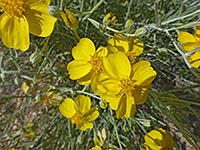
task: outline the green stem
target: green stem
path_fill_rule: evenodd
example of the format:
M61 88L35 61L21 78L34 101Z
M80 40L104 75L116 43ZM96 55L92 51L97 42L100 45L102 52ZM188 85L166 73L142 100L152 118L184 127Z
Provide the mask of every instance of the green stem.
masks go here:
M112 112L111 108L109 109L111 113L110 117L111 115L111 123L113 124L116 135L120 149L121 150L122 150L122 146L121 143L117 129L117 125L116 125L115 121L112 116Z
M77 93L85 94L100 100L102 100L100 97L96 96L93 94L87 92L81 91L77 91Z
M62 10L63 6L63 4L64 0L61 0L60 3L60 10Z
M83 21L86 20L97 8L106 0L100 0L93 8L89 13L89 14L84 17L83 20Z
M77 30L73 30L75 35L78 40L80 40L80 38L77 32Z

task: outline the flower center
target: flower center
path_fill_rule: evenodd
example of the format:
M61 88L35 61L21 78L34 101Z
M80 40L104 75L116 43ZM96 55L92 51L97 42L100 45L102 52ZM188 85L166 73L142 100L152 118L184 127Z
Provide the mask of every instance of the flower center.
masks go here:
M131 52L127 52L126 55L130 61L132 61L136 60L137 56L136 54Z
M25 10L24 7L24 0L0 0L0 7L3 9L0 11L10 14L11 16L18 15L18 16L22 15L23 11Z
M81 124L84 120L84 119L81 113L80 112L76 112L76 113L73 117L72 115L71 121L73 125L75 123L77 125Z
M131 78L126 78L128 79L121 80L121 86L120 84L121 88L120 94L125 94L131 96L133 96L133 92L135 89L135 81L130 79Z
M91 60L89 62L92 66L92 70L96 72L94 73L97 73L103 71L102 60L101 58L96 55L98 54L93 55L95 56L91 56Z

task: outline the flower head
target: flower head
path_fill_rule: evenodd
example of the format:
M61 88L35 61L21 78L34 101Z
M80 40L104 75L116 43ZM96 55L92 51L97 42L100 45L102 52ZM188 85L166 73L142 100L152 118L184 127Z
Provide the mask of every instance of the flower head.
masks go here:
M78 22L74 15L67 9L64 9L67 14L67 15L66 17L65 13L61 11L60 14L67 26L72 29L75 30L78 28Z
M147 100L147 96L149 89L151 86L151 82L155 79L156 75L156 73L150 65L151 64L147 61L142 61L135 63L131 68L131 65L127 57L124 53L120 52L115 52L117 53L111 54L106 58L103 59L103 64L105 73L100 75L99 79L99 83L98 90L99 88L101 98L106 100L109 104L110 106L113 110L117 110L117 118L122 118L124 117L129 118L133 116L135 112L136 108L136 104L142 104Z
M138 56L142 53L144 46L144 44L137 38L133 37L129 37L128 41L122 34L116 34L114 37L108 40L108 45L107 47L110 53L111 53L115 52L120 51L126 54L126 55L131 62L135 62Z
M48 6L50 2L50 0L42 0L38 1L30 0L0 0L0 6L1 10L3 13L0 17L0 37L5 46L12 48L19 49L23 51L27 50L29 48L30 42L29 37L29 33L30 33L37 36L44 37L50 35L53 30L56 19L48 14Z
M174 144L175 146L175 141L174 141L172 136L169 131L165 130L164 130L161 128L157 129L159 130L153 130L147 133L144 138L145 140L144 146L146 149L147 150L173 150Z
M186 51L190 51L200 46L200 26L196 26L195 28L195 32L194 35L191 34L187 32L182 32L178 35L178 39L177 40L183 44L183 46L182 44L184 50ZM199 50L195 52L188 57L188 61L190 62L192 66L196 68L200 67L200 50Z
M82 95L80 95L73 101L72 99L68 98L67 98L59 105L59 109L62 115L66 117L71 119L72 124L76 124L76 127L81 130L83 131L87 129L91 129L93 128L93 124L91 122L96 119L99 115L98 108L96 107L92 107L91 109L91 102L90 98Z
M95 47L93 43L90 39L86 38L82 38L78 44L72 50L72 54L74 58L74 60L69 63L67 67L68 71L69 71L70 77L73 80L77 80L81 85L85 85L91 83L91 85L93 92L97 92L96 85L97 87L98 82L98 78L100 74L103 70L102 62L102 58L107 56L107 49L103 47L99 47L96 52L95 49Z

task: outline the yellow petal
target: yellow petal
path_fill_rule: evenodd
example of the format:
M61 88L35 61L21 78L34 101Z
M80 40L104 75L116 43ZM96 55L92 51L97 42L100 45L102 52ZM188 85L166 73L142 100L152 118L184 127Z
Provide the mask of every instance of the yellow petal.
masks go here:
M144 140L145 138L145 141L144 146L147 147L148 145L149 149L154 149L152 150L156 149L155 150L163 148L162 144L163 145L162 141L163 137L161 133L156 130L153 130L151 131L145 135Z
M136 104L144 104L142 103L146 102L149 90L151 88L151 84L150 84L146 86L135 86L135 91L133 91L133 94L135 101Z
M155 78L157 74L156 71L154 71L152 67L149 66L151 65L150 62L146 61L141 61L137 63L132 66L132 80L136 80L135 84L139 86L144 86L150 84Z
M106 99L105 100L109 102L110 102L109 105L111 109L116 110L119 108L120 101L121 97L116 97L110 96L108 97L108 94L107 97L109 98Z
M71 118L76 112L75 107L74 109L74 104L75 104L73 100L69 98L68 98L64 99L64 101L59 105L59 109L62 115L66 117L67 118Z
M100 46L97 50L96 52L98 57L106 57L108 55L108 51L106 47Z
M92 107L90 110L86 111L86 112L83 116L85 119L86 120L90 122L95 120L99 115L98 108L96 107Z
M91 78L91 88L93 92L93 93L98 94L99 94L100 91L99 90L97 87L99 84L99 78L100 72L96 73L93 73L93 74Z
M198 26L196 26L195 29L195 37L199 39L200 39L200 25Z
M104 91L106 88L106 93L109 94L110 94L114 95L119 93L121 89L120 85L120 81L112 78L108 78L108 79L98 81L100 82L98 83L102 85L100 86L99 85L99 89L101 92L105 92ZM102 91L101 88L103 86L104 89Z
M91 64L90 65L87 61L83 60L76 60L72 61L68 64L67 69L69 71L70 77L72 80L75 80L83 77L88 74L91 70L92 67Z
M51 16L48 12L48 4L43 3L43 2L28 0L29 1L25 2L24 7L25 9L24 14L26 17L28 21L29 25L29 29L30 33L37 36L44 37L49 36L52 32L54 28L54 25L57 19Z
M39 0L39 1L48 5L50 4L50 0Z
M189 58L188 59L192 66L196 68L200 67L200 50L196 51L195 53L191 54Z
M132 52L138 56L141 54L144 48L144 45L142 41L137 38L133 37L130 37L129 42L129 51L131 51Z
M81 130L84 131L88 129L92 129L93 127L93 123L89 122L85 122L81 124L77 124L76 127Z
M77 80L77 82L81 85L86 85L90 83L91 83L91 79L93 74L94 73L90 72L89 73L82 77Z
M177 40L182 43L184 44L187 43L195 43L196 41L193 35L187 32L181 32L178 36Z
M29 47L30 40L29 37L29 29L27 20L23 15L19 17L17 16L11 16L5 13L3 13L0 17L0 37L5 46L9 48L19 49L22 51L26 51Z
M163 139L164 145L162 146L167 147L173 148L175 144L175 142L170 132L166 130L164 130L161 128L158 129L159 132L162 132L163 136Z
M120 79L128 78L130 75L131 69L131 65L127 57L124 53L120 52L115 52L117 53L111 54L106 58L103 58L103 64L104 70L107 74L113 78Z
M125 116L126 112L126 105L127 97L125 94L123 95L122 96L120 99L119 105L117 111L116 115L117 119L123 118Z
M108 40L108 44L109 46L113 46L117 48L119 50L117 51L126 52L129 50L129 45L127 39L121 34L116 34L114 37Z
M82 40L81 38L79 42L72 50L72 54L75 60L81 59L89 61L91 58L91 56L93 56L95 52L95 47L93 43L90 39L86 38L82 38Z
M181 32L178 36L177 40L182 43L183 43L183 48L184 50L189 51L195 48L196 48L196 41L195 37L191 34L187 32Z
M126 102L126 112L125 116L126 118L130 118L134 116L133 115L135 114L136 109L136 105L134 101L134 98L132 97L127 97Z
M84 112L89 110L91 106L91 102L90 98L83 95L79 95L75 100L75 110L81 113L85 113Z

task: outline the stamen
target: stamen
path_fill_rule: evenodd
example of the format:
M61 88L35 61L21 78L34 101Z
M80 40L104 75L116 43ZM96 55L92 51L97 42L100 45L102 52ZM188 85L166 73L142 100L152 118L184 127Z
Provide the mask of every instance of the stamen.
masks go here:
M128 96L133 96L133 92L135 89L135 81L130 79L131 78L126 78L128 79L121 80L121 86L120 84L121 88L120 95L123 94L130 95Z
M0 0L0 7L2 8L1 11L8 14L12 16L16 15L18 16L23 15L21 14L25 11L24 6L24 0Z
M82 123L83 123L84 119L81 113L80 112L76 112L76 113L71 119L72 124L74 124L78 125Z

